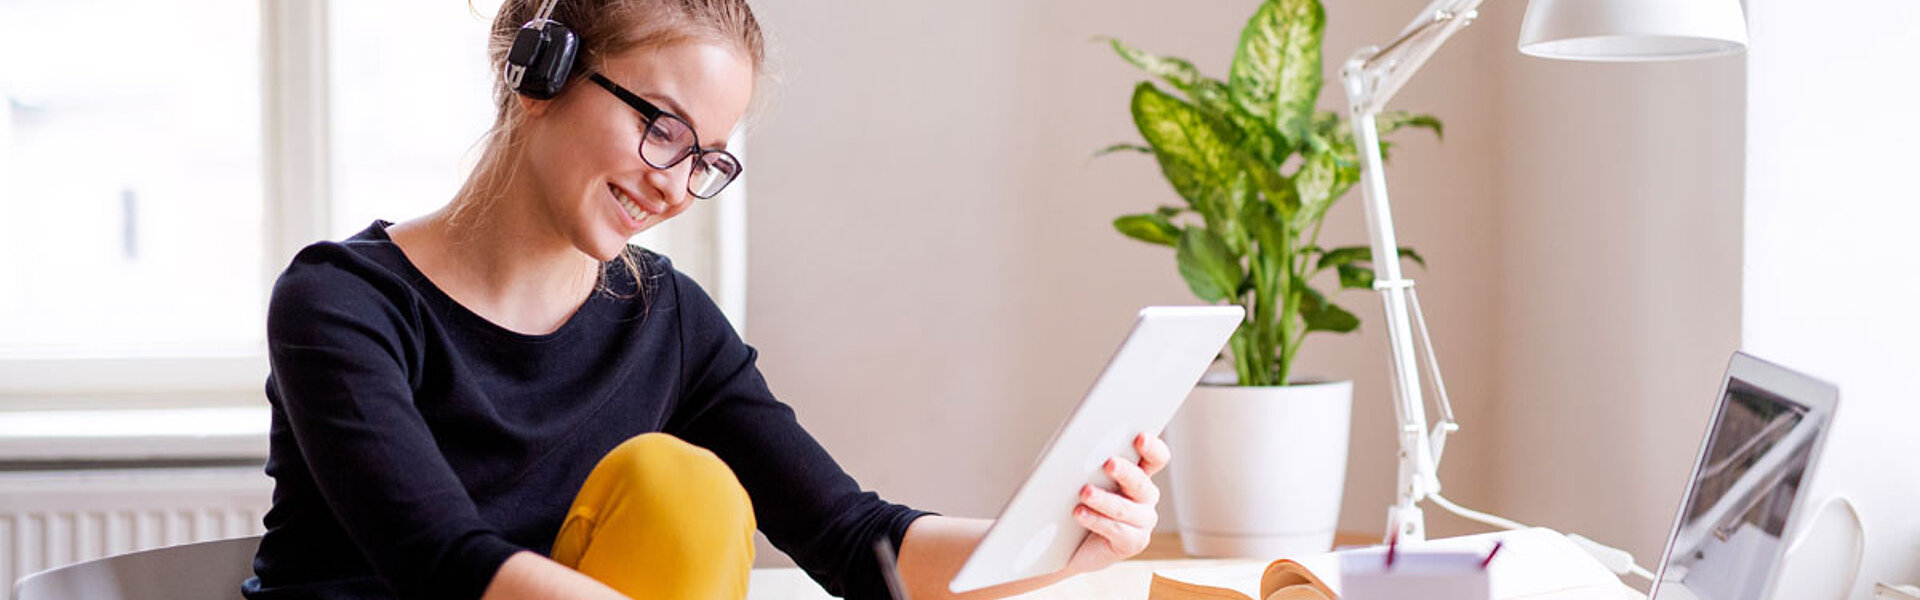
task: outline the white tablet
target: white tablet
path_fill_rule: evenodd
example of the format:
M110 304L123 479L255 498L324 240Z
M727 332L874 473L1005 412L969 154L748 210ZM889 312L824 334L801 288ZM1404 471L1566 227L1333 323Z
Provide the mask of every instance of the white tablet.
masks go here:
M1139 460L1132 440L1140 433L1160 433L1243 319L1244 311L1240 306L1199 306L1195 307L1149 307L1141 310L1130 332L1063 427L1055 433L1028 479L1021 485L949 586L958 593L1056 572L1066 567L1072 554L1089 533L1072 516L1081 486L1089 483L1112 491L1116 485L1100 468L1111 457Z

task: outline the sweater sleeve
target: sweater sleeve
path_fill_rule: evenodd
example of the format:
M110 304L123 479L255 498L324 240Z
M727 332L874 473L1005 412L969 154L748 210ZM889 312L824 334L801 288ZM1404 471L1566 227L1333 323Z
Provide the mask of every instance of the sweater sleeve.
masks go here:
M929 513L886 502L870 491L864 491L798 423L792 408L774 398L755 365L756 351L742 341L710 297L689 278L675 271L668 291L675 293L682 333L684 390L666 431L712 451L731 467L748 493L761 531L831 594L857 600L890 598L872 547L884 535L898 548L911 521Z
M376 572L402 598L479 598L506 557L520 550L481 519L476 506L439 449L415 401L410 377L420 369L422 339L408 323L418 317L417 306L399 281L374 275L341 247L323 242L305 249L275 285L268 313L268 354L279 403L323 500Z

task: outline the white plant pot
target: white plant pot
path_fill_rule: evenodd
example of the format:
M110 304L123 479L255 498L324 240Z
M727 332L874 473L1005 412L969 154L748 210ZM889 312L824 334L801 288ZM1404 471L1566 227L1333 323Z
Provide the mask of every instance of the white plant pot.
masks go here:
M1329 551L1333 544L1345 482L1352 399L1351 381L1268 387L1248 387L1202 384L1194 389L1167 431L1166 439L1174 454L1170 473L1179 530L1187 555L1268 559Z

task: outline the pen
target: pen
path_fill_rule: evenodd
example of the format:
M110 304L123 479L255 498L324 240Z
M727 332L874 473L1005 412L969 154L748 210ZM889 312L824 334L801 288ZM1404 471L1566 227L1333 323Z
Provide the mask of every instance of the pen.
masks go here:
M1385 557L1385 568L1390 569L1393 565L1395 559L1399 534L1398 528L1396 527L1389 539L1389 545Z
M1488 554L1479 565L1480 570L1485 570L1493 559L1501 549L1504 543L1503 541L1497 541L1496 543Z

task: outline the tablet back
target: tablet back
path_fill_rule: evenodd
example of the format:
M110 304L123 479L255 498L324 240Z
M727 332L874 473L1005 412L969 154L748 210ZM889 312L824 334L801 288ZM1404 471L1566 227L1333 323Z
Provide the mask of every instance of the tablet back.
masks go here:
M1089 483L1112 491L1116 486L1100 467L1110 457L1139 461L1131 441L1138 433L1159 434L1243 319L1244 311L1240 306L1206 306L1198 307L1149 307L1141 310L1129 334L1063 427L1055 433L1027 481L1020 487L950 584L951 591L964 592L1062 570L1088 532L1071 517L1082 485Z

